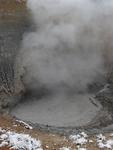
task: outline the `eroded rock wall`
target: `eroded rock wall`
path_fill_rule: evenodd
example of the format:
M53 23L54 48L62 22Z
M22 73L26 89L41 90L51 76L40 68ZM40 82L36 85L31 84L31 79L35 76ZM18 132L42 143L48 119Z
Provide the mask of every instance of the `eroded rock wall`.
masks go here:
M25 3L18 3L17 1L13 0L0 0L0 112L6 112L6 110L13 105L20 99L22 92L24 89L24 88L19 75L16 67L15 64L20 47L21 43L22 37L26 30L28 29L29 23L28 15Z

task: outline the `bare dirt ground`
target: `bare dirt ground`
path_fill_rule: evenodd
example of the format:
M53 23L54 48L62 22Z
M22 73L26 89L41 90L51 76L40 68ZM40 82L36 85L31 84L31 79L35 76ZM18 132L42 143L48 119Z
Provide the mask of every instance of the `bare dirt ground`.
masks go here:
M66 146L64 147L68 147L72 146L72 143L64 136L59 135L55 134L53 134L41 131L37 129L31 129L33 130L26 129L26 126L25 128L24 124L18 122L13 118L12 118L9 116L0 116L0 127L7 130L19 132L17 133L26 133L37 139L40 139L42 142L42 146L44 150L58 150L60 148ZM0 150L6 150L9 148L3 148ZM73 148L75 147L73 144Z
M67 137L60 135L56 134L52 134L48 132L44 132L38 129L27 129L25 125L22 123L20 123L13 118L9 116L0 116L0 127L3 129L17 132L18 133L23 133L31 135L31 137L33 137L37 139L38 141L38 139L42 142L42 146L43 150L58 150L63 147L69 148L70 146L71 150L75 150L79 149L77 148L79 144L75 144ZM87 144L81 146L84 148L88 150L98 150L100 149L97 144L96 139L96 135L93 135L88 137L88 141ZM104 134L108 140L111 136L111 133L107 133L105 134ZM2 147L4 148L0 148L0 150L10 150L10 148L6 147ZM106 149L108 148L104 148L104 150ZM113 140L113 137L112 138Z

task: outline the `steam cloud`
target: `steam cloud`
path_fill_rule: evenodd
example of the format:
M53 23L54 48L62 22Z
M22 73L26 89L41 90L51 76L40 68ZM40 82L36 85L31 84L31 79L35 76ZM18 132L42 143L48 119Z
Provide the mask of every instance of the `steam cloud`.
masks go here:
M27 5L31 12L36 27L35 31L29 33L24 36L21 50L20 54L20 58L22 66L25 67L26 72L24 77L24 81L27 87L33 89L37 91L44 88L50 91L55 94L60 92L67 93L71 91L76 92L82 91L82 92L86 91L89 84L96 80L101 79L106 72L106 68L105 65L106 61L110 63L112 62L113 48L113 4L112 0L28 0Z

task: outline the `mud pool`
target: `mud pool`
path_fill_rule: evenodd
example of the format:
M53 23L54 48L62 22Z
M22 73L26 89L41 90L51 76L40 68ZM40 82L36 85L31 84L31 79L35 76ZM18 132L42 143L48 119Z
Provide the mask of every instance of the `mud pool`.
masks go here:
M36 100L35 98L31 100L27 100L27 101L22 103L18 105L13 109L12 114L24 120L29 120L34 123L38 123L46 125L54 126L58 127L81 126L86 124L90 122L96 115L101 107L100 107L99 103L95 106L96 105L92 104L90 100L89 101L90 95L77 95L79 96L70 97L66 99L63 98L63 99L57 97L50 99L52 98L48 98Z

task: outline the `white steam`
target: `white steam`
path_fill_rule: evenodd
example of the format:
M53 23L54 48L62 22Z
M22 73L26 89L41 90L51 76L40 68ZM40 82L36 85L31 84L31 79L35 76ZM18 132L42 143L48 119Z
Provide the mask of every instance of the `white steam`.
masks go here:
M44 87L54 92L57 91L71 91L73 88L75 92L80 91L86 91L88 84L91 84L95 79L104 75L106 71L104 66L105 60L110 58L112 61L113 37L113 4L112 0L28 0L27 5L31 12L36 25L36 29L35 31L24 36L22 47L20 55L22 66L24 66L27 72L24 77L24 81L27 86L38 90L40 87Z

